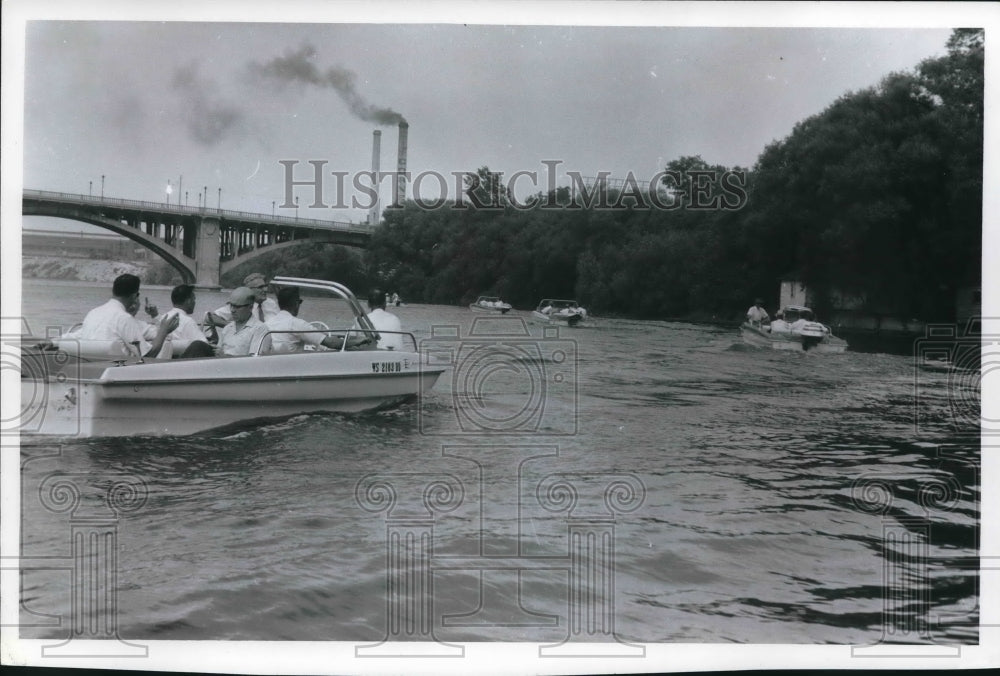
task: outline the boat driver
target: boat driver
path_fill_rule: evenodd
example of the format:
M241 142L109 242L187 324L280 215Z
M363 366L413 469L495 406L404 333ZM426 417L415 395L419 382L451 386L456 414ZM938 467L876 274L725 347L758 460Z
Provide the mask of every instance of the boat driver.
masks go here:
M369 309L368 318L380 335L377 346L378 349L403 350L402 329L400 320L395 314L385 311L385 297L379 289L371 290L368 301Z
M298 287L285 287L278 292L277 301L279 312L264 323L270 333L269 337L271 344L269 352L274 353L298 352L303 350L305 345L321 346L338 351L343 345L345 337L337 335L325 335L316 331L315 327L306 320L297 317L302 301ZM347 350L372 341L367 336L354 334L347 338Z
M770 317L766 310L763 307L763 301L760 297L754 300L754 305L749 308L746 315L750 325L755 326L760 326L761 324L770 322Z
M267 326L253 315L256 297L253 291L246 287L238 287L231 292L228 304L233 319L219 331L219 341L215 351L216 356L247 356L252 349L258 349L267 332Z

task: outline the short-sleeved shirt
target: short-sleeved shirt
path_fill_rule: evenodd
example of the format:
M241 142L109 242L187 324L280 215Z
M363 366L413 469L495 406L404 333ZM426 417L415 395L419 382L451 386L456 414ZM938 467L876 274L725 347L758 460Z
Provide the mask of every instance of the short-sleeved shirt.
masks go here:
M276 315L280 310L276 301L270 297L266 297L263 302L259 303L255 302L253 307L252 316L256 319L260 320L261 311L263 315L263 322ZM227 304L213 311L216 315L228 322L232 322L232 311L228 304Z
M204 333L193 318L180 308L172 308L161 317L160 322L165 321L177 314L179 322L178 326L174 331L169 334L170 339L173 344L173 350L174 354L178 354L184 351L193 341L206 341Z
M62 337L81 340L102 340L111 341L120 340L129 346L136 342L140 343L140 350L143 355L151 348L150 341L156 338L157 330L156 326L140 321L127 312L123 304L117 298L111 298L106 303L91 310L86 315L80 327Z
M219 339L218 346L221 353L230 356L247 356L250 352L251 348L256 347L259 339L263 338L267 330L266 324L251 316L244 325L237 327L236 323L231 321L219 331Z
M398 332L402 331L401 322L397 316L384 310L378 308L366 315L371 321L376 330L380 332L380 338L378 342L378 349L384 349L403 350L403 337L397 333L382 333L385 332Z
M307 320L294 316L286 310L280 310L276 315L268 319L265 324L270 332L271 352L277 353L301 351L304 344L319 345L326 336L322 333L304 333L315 329Z
M747 318L752 322L759 322L769 317L768 313L765 310L754 305L747 312Z

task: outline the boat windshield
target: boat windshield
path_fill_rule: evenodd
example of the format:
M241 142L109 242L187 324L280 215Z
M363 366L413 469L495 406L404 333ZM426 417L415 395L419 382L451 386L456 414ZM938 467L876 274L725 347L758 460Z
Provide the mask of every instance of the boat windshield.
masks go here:
M808 321L814 321L814 315L811 310L803 308L786 308L783 313L783 318L785 322L792 323L801 319Z

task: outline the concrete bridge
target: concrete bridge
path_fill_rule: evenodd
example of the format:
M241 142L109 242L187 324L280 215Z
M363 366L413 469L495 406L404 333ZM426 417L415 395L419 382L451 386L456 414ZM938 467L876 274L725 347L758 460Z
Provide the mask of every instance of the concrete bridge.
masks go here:
M155 252L180 272L184 282L202 287L219 287L221 276L235 266L264 253L304 242L331 243L360 247L367 245L373 229L371 225L260 214L203 207L193 207L142 201L26 189L23 193L22 215L47 216L74 220L105 228L128 238Z

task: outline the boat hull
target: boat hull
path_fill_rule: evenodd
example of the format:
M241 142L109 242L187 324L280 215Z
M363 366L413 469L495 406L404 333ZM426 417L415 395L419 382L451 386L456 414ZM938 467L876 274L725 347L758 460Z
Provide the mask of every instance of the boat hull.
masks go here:
M583 325L585 318L582 313L576 313L567 315L559 314L552 315L540 312L536 310L532 312L532 319L537 322L547 324L552 324L570 327L575 327Z
M474 312L492 314L504 314L508 313L511 309L510 307L498 308L487 308L473 303L468 307Z
M764 331L759 328L744 323L740 328L741 336L744 342L757 347L788 351L820 353L843 353L848 346L845 340L836 337L831 334L824 337L786 333L772 333Z
M21 377L23 434L92 437L144 435L185 435L247 421L255 422L305 413L322 412L357 412L386 407L411 399L433 386L444 369L421 366L419 353L380 351L299 353L256 357L214 358L178 361L157 361L119 366L87 363L63 365L30 378Z

